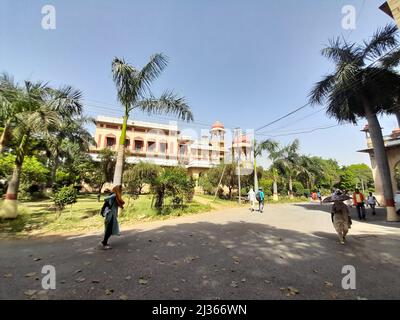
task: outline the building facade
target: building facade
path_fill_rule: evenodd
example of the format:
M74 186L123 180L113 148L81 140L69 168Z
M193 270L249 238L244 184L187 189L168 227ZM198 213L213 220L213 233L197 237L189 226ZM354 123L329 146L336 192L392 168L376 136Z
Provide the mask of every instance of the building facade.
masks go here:
M396 207L399 208L400 204L399 200L400 190L400 128L392 130L392 134L384 136L384 141L389 164L392 181L393 188L395 195ZM376 163L374 155L372 142L369 133L368 125L366 125L362 131L365 132L366 137L367 141L367 149L361 150L358 152L368 153L370 158L374 181L375 186L375 190L378 201L383 204L384 202L382 182L380 174L378 169Z
M400 0L388 0L388 1L381 5L380 9L393 18L396 22L399 28L400 26Z
M127 126L126 143L125 141L127 155L126 162L132 164L138 163L141 161L150 162L164 167L179 166L184 166L192 177L197 180L201 174L210 168L223 162L227 157L230 150L226 148L225 137L225 128L223 124L218 121L210 128L209 135L204 135L199 139L194 139L190 136L183 136L176 124L162 124L150 122L136 121L129 120ZM91 148L90 154L95 161L99 159L99 151L105 148L117 151L122 127L122 118L98 116L96 120L96 128L94 138L97 144Z

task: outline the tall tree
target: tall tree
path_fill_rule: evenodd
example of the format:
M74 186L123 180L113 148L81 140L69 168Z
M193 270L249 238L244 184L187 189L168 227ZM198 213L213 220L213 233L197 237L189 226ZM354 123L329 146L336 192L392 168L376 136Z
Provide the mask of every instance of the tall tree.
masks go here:
M14 116L15 127L12 132L12 136L16 143L15 151L16 157L12 177L8 185L5 201L3 207L5 217L14 218L18 215L17 206L17 200L23 162L26 155L33 147L32 140L44 135L55 128L61 121L63 115L69 113L71 108L79 108L81 96L74 90L67 90L67 96L64 95L65 92L61 89L57 90L50 88L47 84L40 82L34 83L25 81L23 86L16 86L16 94L13 99L10 99L10 103L14 103L14 99L18 101L18 112Z
M339 38L330 42L328 46L322 50L322 55L332 60L336 67L335 71L316 84L310 95L310 102L314 104L323 104L326 100L328 104L326 111L329 117L334 117L339 123L348 122L356 124L358 119L367 119L369 127L376 163L381 177L387 211L387 221L398 221L399 217L396 213L394 202L394 196L388 160L381 128L377 115L393 109L400 84L400 76L394 72L381 66L367 63L380 57L398 45L396 34L397 27L389 25L382 29L378 30L369 41L360 45L350 44Z
M299 140L295 139L292 143L288 145L281 150L279 159L276 161L281 165L285 172L288 178L289 194L290 198L293 198L293 180L297 175L300 171L300 155L298 154L299 146Z
M71 143L79 145L79 151L84 153L88 152L91 145L95 145L95 141L85 127L86 124L93 122L93 119L78 115L74 113L62 115L62 121L49 132L48 133L45 138L46 148L52 160L50 184L54 186L56 172L59 166L61 158L71 158L75 157L74 148L71 148ZM63 143L67 141L70 143Z
M122 60L124 59L114 58L112 66L113 79L116 85L118 98L124 109L123 121L121 135L119 141L116 166L114 176L114 184L121 184L122 180L125 150L125 144L128 119L132 111L138 110L152 114L169 114L176 115L179 119L187 121L193 121L193 116L188 105L183 97L179 97L173 93L169 91L164 92L159 98L155 98L150 91L150 86L154 80L158 78L167 65L167 58L162 54L156 54L151 57L149 62L140 70Z
M268 153L268 158L271 160L272 164L271 168L273 176L273 198L274 202L279 200L277 183L278 173L278 172L275 167L275 164L277 160L280 156L281 154L281 150L279 146L279 143L273 140L269 139L262 141L256 148L256 155L261 155L263 151L267 151Z

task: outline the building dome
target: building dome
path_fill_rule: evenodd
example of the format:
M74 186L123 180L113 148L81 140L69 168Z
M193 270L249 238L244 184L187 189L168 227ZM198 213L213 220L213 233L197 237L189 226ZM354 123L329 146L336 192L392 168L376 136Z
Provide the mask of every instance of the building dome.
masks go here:
M224 126L221 122L217 121L212 125L212 129L224 129Z

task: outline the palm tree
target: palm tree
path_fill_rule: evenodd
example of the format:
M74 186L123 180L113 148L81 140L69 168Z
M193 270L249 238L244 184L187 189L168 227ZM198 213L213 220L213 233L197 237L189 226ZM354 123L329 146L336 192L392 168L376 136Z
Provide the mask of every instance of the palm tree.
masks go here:
M267 151L269 153L268 157L272 162L272 167L271 165L272 170L273 180L273 198L274 202L279 200L277 186L278 171L275 168L275 164L276 160L280 157L281 151L279 148L279 143L273 140L269 139L266 140L255 146L255 155L256 157L261 155L263 151Z
M14 103L18 100L18 113L15 113L13 120L15 124L12 134L13 140L16 141L15 153L16 155L15 164L11 180L9 182L3 208L4 216L8 218L14 218L18 216L17 207L17 198L23 162L26 154L30 151L32 139L42 137L61 124L62 116L71 112L71 108L76 110L81 107L79 100L81 96L79 92L72 90L56 90L49 88L47 84L41 82L35 83L25 81L23 87L16 86L16 90L15 101L10 98L10 103Z
M183 97L178 97L173 93L169 91L164 92L159 98L155 98L150 91L150 85L161 73L167 65L167 58L162 54L156 54L151 57L149 62L140 70L122 60L124 59L114 58L112 66L113 79L116 85L118 98L124 109L123 123L121 135L119 141L116 166L113 180L114 184L122 184L123 166L124 162L127 122L131 112L135 110L139 110L151 114L169 114L176 115L180 120L193 121L193 116L188 105Z
M74 144L78 144L81 152L88 152L91 145L95 145L95 141L85 127L86 124L95 122L93 119L82 116L77 117L73 114L62 116L62 120L52 131L47 133L45 139L47 152L52 163L51 168L50 184L53 186L55 182L56 173L60 163L60 159L75 156L72 152L69 144L66 145L62 142L67 141Z
M295 139L293 142L281 150L279 159L275 160L279 163L286 173L288 177L289 190L289 194L290 198L293 198L293 180L297 175L297 174L301 172L300 163L300 157L298 153L299 147L299 140Z
M350 44L339 38L330 42L328 46L322 50L322 55L332 60L336 66L335 71L316 84L310 95L310 102L314 104L323 104L326 100L328 104L326 112L328 116L333 117L340 123L347 122L356 124L358 119L367 118L376 162L382 180L387 209L387 221L398 221L394 205L394 195L391 181L390 170L381 129L377 115L393 109L394 99L400 86L400 76L388 69L380 66L367 65L367 62L380 57L398 44L396 36L397 27L388 25L374 34L371 40L360 45Z
M9 143L11 139L11 134L12 128L15 124L16 119L16 115L23 110L23 107L26 102L25 100L26 96L22 95L17 85L14 81L13 77L3 72L0 76L0 117L3 127L3 131L0 137L0 152L4 152Z
M395 69L399 66L400 62L400 49L398 49L391 52L382 59L381 63L382 67L386 68L394 72L399 72ZM395 98L395 102L396 104L393 109L388 112L394 114L397 119L399 129L400 127L400 89L399 87L399 92L397 96Z

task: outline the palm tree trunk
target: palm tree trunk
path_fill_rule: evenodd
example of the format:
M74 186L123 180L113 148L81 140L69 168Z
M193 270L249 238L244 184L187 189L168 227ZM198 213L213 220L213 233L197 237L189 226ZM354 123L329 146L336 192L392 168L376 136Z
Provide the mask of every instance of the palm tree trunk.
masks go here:
M122 179L124 163L125 149L125 145L126 135L127 125L128 115L126 114L123 119L123 123L119 144L114 174L113 183L115 185L122 185Z
M277 182L276 177L274 177L273 186L273 199L274 201L278 201L279 199L277 186Z
M17 150L17 155L15 160L15 164L12 177L8 185L5 200L2 209L3 212L0 212L0 215L6 218L15 218L18 216L18 212L17 201L22 167L25 155L25 148L27 144L28 140L28 134L25 134L22 138L21 142Z
M59 162L59 154L58 149L55 153L54 157L54 161L53 165L51 169L51 180L50 182L52 187L54 186L56 179L56 173L58 168Z
M1 135L0 140L0 152L3 152L5 149L7 145L9 139L10 131L10 126L11 122L9 119L5 124L4 129Z
M289 187L290 199L293 199L293 183L292 178L293 177L289 176Z
M364 106L369 128L371 139L373 146L374 155L379 172L381 177L385 202L387 210L387 221L399 221L399 217L396 213L394 202L394 196L392 184L389 164L382 133L380 125L377 116L372 112L368 101L364 98Z

